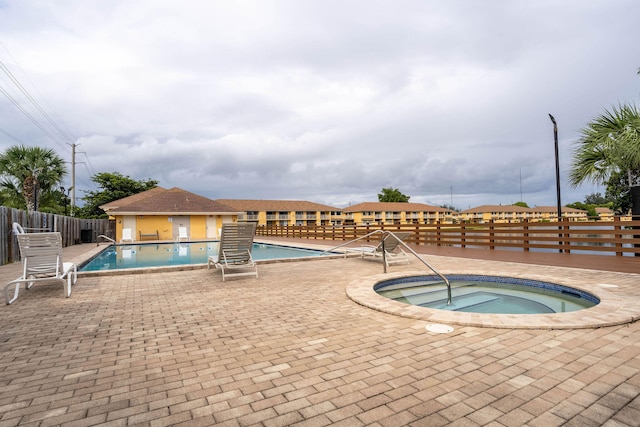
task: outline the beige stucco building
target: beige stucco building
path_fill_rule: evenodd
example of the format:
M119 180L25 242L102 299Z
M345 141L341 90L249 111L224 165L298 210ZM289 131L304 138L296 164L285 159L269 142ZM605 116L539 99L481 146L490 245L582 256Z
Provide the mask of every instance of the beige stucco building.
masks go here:
M557 207L541 206L530 208L512 205L505 206L501 205L484 205L458 212L456 216L459 222L470 223L486 223L490 222L499 223L515 223L527 221L531 222L554 221L558 219ZM566 218L570 221L585 221L589 218L587 211L566 207L562 207L562 217Z
M444 223L452 220L454 212L448 209L419 203L389 202L366 202L347 207L343 211L344 224L349 225L399 224L417 224Z
M178 234L178 227L186 227L190 240L219 238L219 232L224 222L235 222L242 213L229 206L178 188L166 189L157 187L150 190L108 203L100 207L116 222L116 241L121 241L123 228L131 228L133 240L175 240Z
M235 210L242 212L238 220L256 222L258 226L270 226L277 225L281 226L300 225L310 226L311 225L341 225L342 221L342 213L341 209L321 204L306 201L294 200L252 200L230 199L217 199L216 202L232 207Z
M258 226L326 226L359 225L426 224L474 223L506 223L552 221L557 221L557 208L548 206L529 208L518 206L484 205L459 212L444 208L420 203L382 202L368 202L356 204L343 209L307 201L287 200L209 199L178 188L166 189L157 187L144 192L105 204L101 206L116 223L116 240L121 239L123 227L131 229L134 240L175 240L180 226L187 227L190 239L217 239L223 222L256 222ZM572 221L588 221L587 211L563 207L562 216ZM598 210L602 220L610 219L609 211Z

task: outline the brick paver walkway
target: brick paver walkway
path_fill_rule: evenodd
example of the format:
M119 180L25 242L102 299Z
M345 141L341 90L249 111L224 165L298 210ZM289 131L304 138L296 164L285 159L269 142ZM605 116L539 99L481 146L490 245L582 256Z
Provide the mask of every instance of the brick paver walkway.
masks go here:
M40 285L23 294L13 305L0 307L0 426L175 425L353 426L368 425L391 426L517 426L594 425L633 426L640 425L640 323L594 329L545 330L500 329L457 326L449 335L426 332L426 322L383 313L358 305L347 297L344 289L356 279L381 273L381 264L354 258L260 265L260 278L220 280L220 272L205 269L148 274L132 274L80 278L70 299L65 299L59 285ZM489 263L492 270L507 273L529 271L539 276L584 275L586 270L441 257L429 261L443 270L480 269ZM640 286L640 275L592 270L589 275L600 281ZM14 278L16 265L0 267L0 278ZM393 271L417 268L416 262L407 267L392 267Z

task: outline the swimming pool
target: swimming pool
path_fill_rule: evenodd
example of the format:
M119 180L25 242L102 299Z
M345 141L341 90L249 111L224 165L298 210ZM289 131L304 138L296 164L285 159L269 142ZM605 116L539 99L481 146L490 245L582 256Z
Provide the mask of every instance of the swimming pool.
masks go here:
M84 264L79 267L79 271L84 272L171 266L206 264L209 255L218 255L218 241L208 241L206 242L166 243L150 243L123 245L111 245ZM269 244L253 243L252 256L254 260L266 260L320 256L322 252L317 250L298 248Z
M452 304L447 306L446 284L436 276L429 275L425 276L413 276L379 282L374 288L378 294L390 299L412 305L433 309L474 313L513 314L538 314L571 312L592 307L600 302L598 298L591 294L578 289L542 281L494 276L470 275L446 275L452 287Z

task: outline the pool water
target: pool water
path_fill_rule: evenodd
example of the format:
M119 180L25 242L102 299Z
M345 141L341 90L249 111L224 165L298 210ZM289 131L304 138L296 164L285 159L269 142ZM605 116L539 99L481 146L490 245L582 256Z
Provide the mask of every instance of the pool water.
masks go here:
M78 271L96 271L182 265L201 264L206 264L209 255L218 255L218 241L208 242L166 243L155 243L123 245L111 245L88 262L80 267ZM318 256L323 252L307 249L297 248L267 244L254 243L252 250L252 256L254 260L264 260Z
M377 293L393 300L417 306L451 311L500 314L536 314L570 312L591 307L599 303L597 297L580 290L556 284L532 280L489 276L460 275L452 276L446 275L452 287L452 304L447 306L447 292L445 283L435 276L417 276L380 282L375 289Z

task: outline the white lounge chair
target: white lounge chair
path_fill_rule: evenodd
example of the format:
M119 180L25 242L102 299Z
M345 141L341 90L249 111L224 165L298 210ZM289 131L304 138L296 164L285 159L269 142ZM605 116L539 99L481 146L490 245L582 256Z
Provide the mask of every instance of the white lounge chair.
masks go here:
M123 243L127 241L133 243L134 241L132 237L132 232L131 228L123 228L122 231L122 238L120 239L120 243Z
M46 233L23 233L17 235L23 267L23 272L21 277L6 284L3 290L6 303L11 304L18 298L21 283L26 283L26 289L30 289L35 282L56 281L62 282L66 298L71 295L71 286L77 282L77 269L75 264L62 262L62 239L59 232L48 232ZM13 298L9 297L9 289L14 285Z
M222 278L224 282L227 276L253 276L258 277L257 265L252 258L251 253L256 227L256 223L228 223L223 225L219 245L218 256L208 256L208 269L212 266L222 269Z
M12 227L12 231L14 235L24 234L25 232L24 228L18 223L17 222L13 222Z
M345 257L351 253L356 253L364 258L369 257L375 259L383 259L383 254L387 266L394 264L403 263L409 264L410 259L407 253L402 248L400 243L408 238L411 234L411 232L398 232L394 233L388 232L383 235L383 237L377 246L367 245L355 248L345 248Z
M181 226L179 226L178 231L177 241L179 242L183 240L189 241L190 240L190 236L189 236L187 231L187 227Z
M48 228L28 228L22 227L22 225L17 222L13 222L12 225L12 231L14 235L22 234L28 232L48 232L51 230Z

